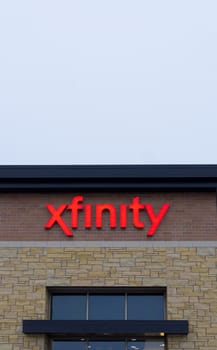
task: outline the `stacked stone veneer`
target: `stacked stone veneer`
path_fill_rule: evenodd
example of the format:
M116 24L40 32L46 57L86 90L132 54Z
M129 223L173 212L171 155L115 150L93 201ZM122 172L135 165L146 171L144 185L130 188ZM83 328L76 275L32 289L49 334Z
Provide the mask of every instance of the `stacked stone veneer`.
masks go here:
M0 313L1 317L0 326L0 350L40 350L49 348L49 343L45 336L29 336L22 333L22 319L49 319L49 300L47 287L61 286L65 287L82 286L131 286L148 287L153 286L166 287L167 293L166 307L168 320L181 319L189 320L190 330L188 336L167 336L167 349L172 350L176 349L217 350L217 259L215 246L203 247L199 241L194 247L185 246L173 247L129 247L67 247L66 243L64 247L22 247L0 248L0 272L1 276L0 293Z

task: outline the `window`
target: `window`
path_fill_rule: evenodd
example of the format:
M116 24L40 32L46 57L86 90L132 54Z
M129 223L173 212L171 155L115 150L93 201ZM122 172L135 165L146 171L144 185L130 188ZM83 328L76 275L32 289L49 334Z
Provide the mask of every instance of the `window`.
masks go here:
M155 290L136 288L129 288L125 290L122 288L102 288L80 289L75 289L65 293L52 293L51 298L51 320L82 320L90 321L94 320L124 321L128 321L165 320L164 304L165 296L163 290ZM159 350L165 349L165 343L164 336L145 337L142 333L142 336L128 337L121 335L114 339L111 335L105 333L92 339L86 335L88 334L70 339L58 338L52 340L52 350Z
M127 319L130 320L163 320L164 318L164 300L163 295L137 295L133 294L133 295L129 294L128 296L127 294Z
M52 295L51 314L51 319L56 320L60 319L65 320L164 320L164 297L163 293L159 294L138 294L127 292L128 293L112 294L93 293L79 294L56 294Z
M88 319L91 320L104 320L102 319L111 320L124 320L125 312L125 300L124 295L104 295L90 294L88 300L88 308L89 306Z
M86 306L87 300L86 295L80 295L74 294L72 295L53 295L52 300L52 319L54 320L59 319L70 320L85 320L86 318Z
M80 341L54 341L52 350L165 350L164 338L155 338L153 339L149 339L141 341L84 341L86 340Z

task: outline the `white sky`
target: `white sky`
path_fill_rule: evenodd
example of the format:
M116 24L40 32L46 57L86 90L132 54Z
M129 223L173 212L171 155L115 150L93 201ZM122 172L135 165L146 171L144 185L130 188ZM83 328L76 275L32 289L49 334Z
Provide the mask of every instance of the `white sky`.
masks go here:
M114 164L132 163L137 164L172 163L217 163L217 0L103 0L0 0L0 164Z

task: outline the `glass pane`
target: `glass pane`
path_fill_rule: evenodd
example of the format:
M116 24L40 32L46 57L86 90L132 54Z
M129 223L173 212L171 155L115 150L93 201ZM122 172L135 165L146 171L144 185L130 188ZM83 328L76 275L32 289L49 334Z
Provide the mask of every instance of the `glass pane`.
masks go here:
M52 298L52 319L55 320L85 320L86 318L86 295L54 295Z
M52 350L87 350L87 346L86 342L76 341L54 341L53 344Z
M127 350L161 350L159 349L164 350L165 348L164 341L163 337L160 341L155 340L135 342L128 342L128 346Z
M125 350L127 344L127 349L128 350L164 350L165 348L164 338L162 338L158 340L157 339L153 340L139 341L131 341L126 344L124 341L89 341L88 343L85 341L53 341L53 343L52 350Z
M89 298L89 320L123 320L124 318L124 295L90 295Z
M96 341L92 342L89 342L88 349L89 350L125 350L125 343L120 341L103 341Z
M164 297L161 295L128 295L128 320L160 320L164 319Z

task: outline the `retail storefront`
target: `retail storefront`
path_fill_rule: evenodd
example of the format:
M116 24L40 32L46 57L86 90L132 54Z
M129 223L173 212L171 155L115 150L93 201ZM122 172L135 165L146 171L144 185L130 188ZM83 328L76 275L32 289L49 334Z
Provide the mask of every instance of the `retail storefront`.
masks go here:
M213 350L217 348L217 204L217 166L134 166L0 166L0 277L1 315L0 350L7 350L155 350L160 349L173 350L178 349Z

